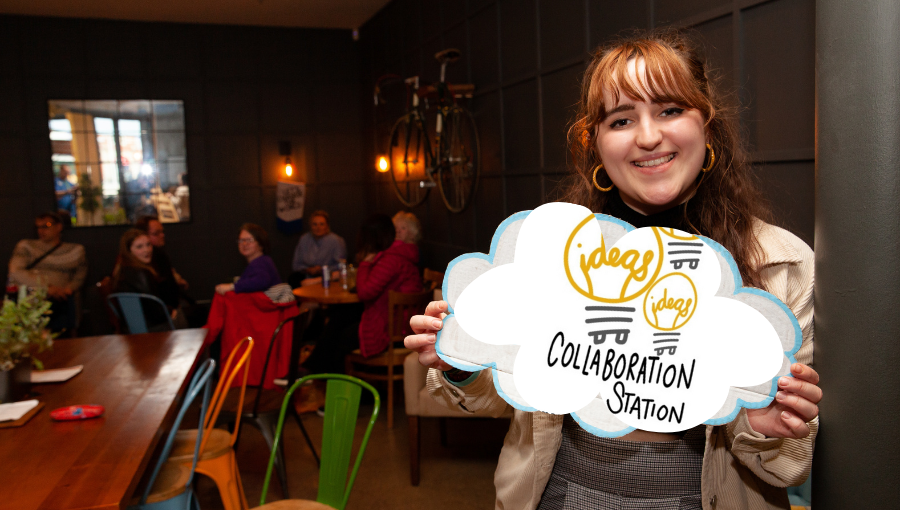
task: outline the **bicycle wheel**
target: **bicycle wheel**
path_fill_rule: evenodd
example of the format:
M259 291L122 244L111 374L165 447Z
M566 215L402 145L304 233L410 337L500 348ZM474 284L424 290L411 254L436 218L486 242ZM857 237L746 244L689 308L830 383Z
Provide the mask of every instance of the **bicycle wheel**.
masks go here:
M471 112L454 105L444 117L438 167L438 186L445 205L452 213L459 213L469 205L477 188L480 169L480 151L477 131Z
M430 190L429 184L433 184L427 179L429 140L421 122L415 114L407 114L396 122L391 131L389 150L390 171L395 192L400 201L407 207L414 207L424 202Z

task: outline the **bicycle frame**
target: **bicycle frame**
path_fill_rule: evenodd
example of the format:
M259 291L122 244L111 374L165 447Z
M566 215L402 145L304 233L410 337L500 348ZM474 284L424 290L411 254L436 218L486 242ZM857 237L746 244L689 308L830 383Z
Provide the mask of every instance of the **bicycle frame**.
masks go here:
M474 120L469 112L456 104L456 98L467 94L469 98L474 89L474 85L468 84L456 86L446 83L446 65L459 58L460 51L451 49L440 52L435 56L441 63L440 82L422 87L417 76L405 79L407 94L404 113L392 127L388 147L391 164L391 175L398 198L409 208L423 203L432 187L439 187L443 201L451 212L461 212L469 203L477 186L480 161L480 152ZM426 125L430 120L429 98L435 98L433 138ZM376 85L376 106L380 88Z

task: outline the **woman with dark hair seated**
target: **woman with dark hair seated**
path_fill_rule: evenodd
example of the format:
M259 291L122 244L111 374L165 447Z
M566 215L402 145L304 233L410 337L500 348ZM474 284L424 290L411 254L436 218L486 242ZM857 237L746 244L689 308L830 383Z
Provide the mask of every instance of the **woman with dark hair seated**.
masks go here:
M248 384L274 388L274 379L282 377L288 372L293 324L288 323L280 331L272 351L272 357L264 375L263 370L271 336L279 323L298 314L295 299L288 284L283 284L272 258L266 254L269 249L268 235L262 227L251 223L244 223L239 231L238 248L248 263L237 282L217 285L206 324L207 332L206 343L210 345L213 357L220 351L220 361L224 361L235 346L245 337L249 336L255 339L259 355L255 355L250 359Z
M408 292L422 291L422 281L417 267L418 259L418 248L416 244L398 239L394 223L387 215L377 214L370 217L360 230L357 243L359 250L357 257L359 264L356 290L363 305L348 305L332 307L330 320L313 353L303 365L312 373L332 372L337 373L343 372L345 356L358 348L367 358L387 350L389 339L387 328L389 291Z
M248 264L236 283L219 284L215 287L216 292L223 295L230 291L238 293L247 293L264 291L275 285L282 283L279 273L272 258L266 254L269 249L268 233L258 225L246 222L241 228L238 240L238 247L240 252L246 259Z
M124 292L148 294L162 299L160 289L160 278L151 265L153 251L153 247L146 233L137 229L130 229L124 233L121 239L117 261L112 275L114 292ZM161 308L156 306L148 306L144 310L148 328L152 331L166 328L168 323ZM170 308L168 312L177 328L186 328L187 324L183 313L177 308Z

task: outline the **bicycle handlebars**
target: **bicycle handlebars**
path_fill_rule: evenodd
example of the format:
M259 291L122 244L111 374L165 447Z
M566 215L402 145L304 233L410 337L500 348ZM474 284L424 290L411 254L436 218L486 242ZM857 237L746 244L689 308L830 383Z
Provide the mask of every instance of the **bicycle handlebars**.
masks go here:
M434 55L437 60L442 64L447 63L452 63L458 60L461 55L461 51L457 49L453 48L449 48L439 52Z

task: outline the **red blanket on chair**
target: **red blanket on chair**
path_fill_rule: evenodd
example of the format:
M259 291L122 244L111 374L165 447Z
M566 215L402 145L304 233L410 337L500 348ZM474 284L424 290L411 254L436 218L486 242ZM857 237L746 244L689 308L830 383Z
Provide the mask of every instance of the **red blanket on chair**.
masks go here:
M254 344L250 359L250 367L248 385L259 385L268 348L274 330L281 321L298 314L299 310L295 303L278 304L271 301L263 292L241 293L229 292L225 295L215 294L206 326L208 330L205 345L211 344L221 333L221 356L220 363L224 363L233 348L243 338L249 336L253 338ZM277 338L263 386L269 390L275 387L273 379L287 376L289 367L291 346L293 337L293 323L288 323L282 329ZM242 379L242 375L238 375L231 386L240 386Z

